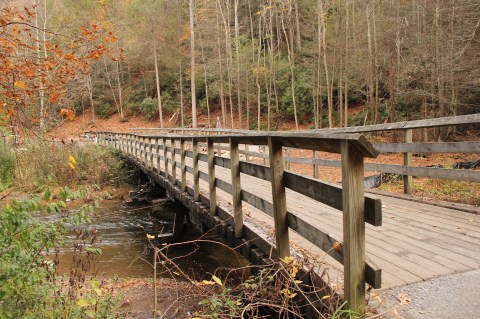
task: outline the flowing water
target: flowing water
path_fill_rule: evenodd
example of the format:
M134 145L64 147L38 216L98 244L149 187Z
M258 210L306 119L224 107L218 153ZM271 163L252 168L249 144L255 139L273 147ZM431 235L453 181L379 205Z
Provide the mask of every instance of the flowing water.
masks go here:
M150 277L153 273L153 247L147 238L147 234L152 235L169 232L173 229L174 214L176 210L184 208L170 202L157 206L154 211L148 204L132 207L123 202L105 201L97 211L93 224L81 226L90 229L96 229L96 244L102 251L101 255L95 256L90 272L96 274L104 274L108 276L131 277ZM230 269L248 265L247 261L241 256L220 243L220 238L214 234L202 235L191 226L172 247L162 251L179 266L180 270L196 280L210 278L213 273L220 271L226 274ZM59 272L68 273L72 263L73 247L77 237L72 233L61 250L59 256ZM159 272L161 276L171 277L173 273L178 274L179 270L168 271L159 264ZM43 217L41 219L50 220L57 218L55 215ZM179 240L188 242L184 244L179 244ZM159 249L166 246L158 243ZM200 238L201 242L194 242Z

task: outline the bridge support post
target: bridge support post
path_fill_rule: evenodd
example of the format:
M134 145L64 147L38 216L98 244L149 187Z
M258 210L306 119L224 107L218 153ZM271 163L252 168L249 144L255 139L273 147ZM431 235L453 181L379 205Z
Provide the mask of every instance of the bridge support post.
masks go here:
M181 156L181 188L184 193L186 190L186 160L185 145L185 141L182 137L180 140Z
M171 171L172 169L171 179L174 186L176 183L176 158L175 160L176 154L175 145L175 141L172 137L170 140L171 148Z
M403 176L404 186L404 194L412 195L412 185L413 179L412 181L412 176L406 175ZM407 143L412 143L412 129L408 129L404 131L404 142ZM407 166L411 166L412 164L412 154L410 153L404 153L404 165Z
M163 139L162 137L163 151L164 165L165 175L165 179L168 179L169 174L168 173L168 159L167 150L168 150L166 141L167 141L165 137Z
M217 204L216 195L216 188L215 181L216 183L215 169L214 146L214 145L213 141L209 138L207 139L208 155L208 164L209 186L209 194L210 208L210 212L211 216L216 215L216 208Z
M145 164L145 167L148 168L148 159L147 144L146 142L148 138L144 136L142 139L143 147L143 160Z
M238 142L231 138L229 139L230 144L231 170L232 194L232 207L234 215L234 232L236 238L243 238L243 213L242 209L241 188L240 176L239 157L239 151Z
M155 150L156 162L157 174L160 175L160 152L159 141L158 137L156 137L154 138L155 144Z
M349 304L349 308L362 318L364 316L366 307L365 296L365 240L364 191L363 180L364 172L363 155L351 146L348 141L341 141L342 183L343 225L343 233L344 271L345 299Z
M193 169L194 189L194 201L197 201L196 202L200 200L199 177L199 166L198 145L198 141L194 138L192 139L193 157Z
M270 163L270 168L272 191L273 207L276 241L278 257L283 258L290 255L288 225L286 199L286 194L283 180L284 168L282 145L280 142L269 136L268 141Z

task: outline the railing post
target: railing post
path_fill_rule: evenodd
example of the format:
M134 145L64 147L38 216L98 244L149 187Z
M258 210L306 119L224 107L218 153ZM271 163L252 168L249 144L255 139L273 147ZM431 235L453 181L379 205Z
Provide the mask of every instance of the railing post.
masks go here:
M313 177L317 179L319 178L319 167L315 162L315 161L318 157L318 153L317 151L313 151Z
M135 160L139 159L138 158L138 136L136 135L134 136L134 140L135 156Z
M194 201L199 201L200 197L199 182L199 178L198 151L198 141L194 138L192 139L193 157L193 169L194 189Z
M167 152L168 150L166 141L167 141L165 137L162 138L163 148L164 166L165 174L165 178L168 179L168 157Z
M171 158L172 182L174 186L176 182L176 162L175 157L176 153L175 148L175 141L172 137L170 140L171 148Z
M363 155L350 146L349 141L341 141L342 188L343 218L343 237L344 241L343 245L344 259L344 281L345 299L349 304L349 308L362 318L365 313L366 304L365 297L365 229L364 206L364 187L363 183L364 173Z
M412 176L406 175L403 176L404 186L404 194L412 195ZM404 131L404 142L407 143L412 143L412 129L408 129ZM412 164L412 154L410 153L404 153L404 165L407 166L411 166Z
M232 194L232 205L234 216L234 220L235 238L243 238L243 214L242 210L241 187L240 175L239 160L239 153L238 142L231 138L230 139L230 148L231 170Z
M210 214L212 215L216 215L216 208L217 204L216 195L216 188L215 181L216 183L215 170L214 145L213 141L209 138L207 138L208 156L208 163L209 185L209 190L210 210Z
M289 244L288 221L287 217L286 194L283 178L284 169L282 145L278 141L271 137L268 138L269 157L271 177L271 183L273 204L274 222L275 226L276 242L278 257L282 258L290 255Z
M154 168L154 163L153 148L153 144L152 139L149 135L149 147L150 163L151 168L152 172Z
M144 162L145 167L147 167L148 161L147 144L146 142L148 138L144 136L142 139L143 141L143 148L144 152L143 156Z
M157 137L155 137L155 141L156 155L156 166L158 175L160 175L160 153L159 138Z
M181 157L181 188L183 192L186 191L186 158L185 160L186 155L185 146L185 142L184 138L182 138L180 139Z

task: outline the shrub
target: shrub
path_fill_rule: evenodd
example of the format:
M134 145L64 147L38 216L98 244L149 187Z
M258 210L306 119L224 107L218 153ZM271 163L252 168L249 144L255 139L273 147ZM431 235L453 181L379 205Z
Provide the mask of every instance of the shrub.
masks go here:
M74 145L51 144L36 142L30 145L25 151L18 153L17 158L17 164L15 184L25 190L33 190L47 186L58 186L69 185L71 188L79 185L89 185L93 184L101 186L107 184L114 178L122 174L122 162L118 156L111 149L91 144L79 147ZM71 155L74 159L73 168L69 165Z
M106 102L107 103L98 104L95 108L95 114L100 118L105 119L109 117L110 115L111 107L110 103Z
M146 119L152 119L157 116L158 116L158 103L157 99L146 97L140 104L140 109L143 115Z
M0 145L0 190L6 186L8 186L13 180L15 176L15 155L11 148L7 143L3 141Z

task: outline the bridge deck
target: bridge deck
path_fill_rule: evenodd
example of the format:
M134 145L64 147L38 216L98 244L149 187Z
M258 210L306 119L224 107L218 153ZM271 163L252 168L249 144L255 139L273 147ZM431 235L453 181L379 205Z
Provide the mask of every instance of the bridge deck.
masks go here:
M380 228L366 224L366 256L382 269L382 288L398 286L426 280L434 277L480 268L480 216L451 209L379 195L369 195L382 200L383 212L383 224ZM343 238L342 229L342 213L305 196L287 189L287 207L289 212L302 217L317 228L339 239ZM273 219L260 211L244 202L243 206L248 216L246 221L264 229L264 234L270 234L267 239L273 242ZM271 202L272 198L270 183L241 173L241 183L243 188L256 195ZM290 230L293 247L307 249L321 254L319 249ZM230 170L216 166L216 178L231 183ZM218 205L231 205L231 195L217 189ZM332 270L336 268L341 272L342 266L327 255L324 259ZM200 192L208 197L208 183L200 180ZM199 162L199 170L208 173L207 163ZM192 174L187 174L188 185L193 185ZM187 157L187 167L192 165L191 159ZM177 167L177 179L181 172ZM162 160L161 167L165 165Z

